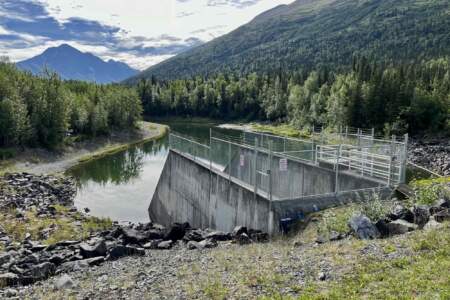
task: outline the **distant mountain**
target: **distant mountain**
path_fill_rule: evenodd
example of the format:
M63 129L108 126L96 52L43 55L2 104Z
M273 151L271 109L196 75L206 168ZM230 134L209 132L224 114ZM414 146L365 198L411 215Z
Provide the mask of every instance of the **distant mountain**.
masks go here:
M247 24L226 35L174 57L150 68L126 82L132 83L141 78L149 78L153 75L160 79L171 79L210 74L226 71L241 73L248 73L254 71L262 71L303 68L307 69L325 66L332 68L350 66L354 55L363 55L371 61L381 61L408 62L441 56L450 56L450 0L298 0L289 5L281 5L263 13Z
M90 53L84 53L66 44L56 47L49 48L39 55L29 59L16 63L19 68L30 71L35 74L41 73L45 67L59 74L64 79L68 79L88 81L100 83L105 83L118 82L138 73L138 71L130 67L126 64L112 60L106 62Z

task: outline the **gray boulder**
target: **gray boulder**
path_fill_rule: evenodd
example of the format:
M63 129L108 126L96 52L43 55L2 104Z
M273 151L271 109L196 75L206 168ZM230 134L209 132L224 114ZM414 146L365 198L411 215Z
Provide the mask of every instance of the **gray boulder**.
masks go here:
M218 244L216 240L212 239L206 239L202 241L197 244L203 249L204 248L214 248L218 246Z
M430 212L431 214L435 214L439 212L447 209L450 208L450 203L444 199L442 198L438 200L430 207Z
M240 245L250 244L252 241L249 236L245 233L241 233L241 234L235 237L235 241Z
M237 226L233 229L232 234L234 236L238 236L244 233L248 235L248 232L246 227L242 226Z
M160 249L170 249L172 246L173 245L173 241L171 240L167 240L169 241L163 241L158 244L157 248Z
M3 273L5 274L0 274L0 287L3 286L12 286L18 284L19 278L20 277L16 274L12 273Z
M153 240L143 245L143 248L146 249L156 249L158 248L158 244L164 240L161 239L157 239Z
M134 229L130 228L123 228L122 232L123 234L123 240L125 244L142 244L146 243L149 239L147 235Z
M429 221L427 222L423 228L425 230L429 230L442 228L443 225L435 220L433 217L430 217Z
M65 274L56 280L54 285L56 289L60 290L71 289L71 288L75 287L75 284L70 276L66 274Z
M420 206L415 206L412 210L412 211L414 215L414 223L416 224L421 228L428 222L430 215L430 211L428 206L424 205L418 205Z
M391 220L396 220L401 219L405 220L409 222L414 222L414 215L412 211L406 208L402 205L398 204L396 204L391 210L387 217Z
M186 245L187 249L191 250L198 249L200 250L203 249L199 244L198 242L194 241L189 241Z
M405 233L416 230L418 227L418 225L408 222L404 220L396 220L387 224L387 228L390 236L391 235L403 234Z
M1 255L0 256L0 265L2 265L9 262L11 258L11 255L9 253L5 253Z
M204 239L202 234L201 230L189 230L185 235L183 239L186 241L193 241L198 242L203 240Z
M30 278L34 281L42 280L47 278L55 273L56 267L55 265L49 262L46 262L36 265L32 268L24 273L24 277L26 277Z
M85 243L80 244L80 253L83 257L84 258L89 258L101 256L106 256L107 252L107 249L106 244L104 240L102 240L92 245L92 246Z
M128 246L118 245L117 245L110 249L109 255L109 259L113 260L117 259L121 257L135 255L145 255L145 249L136 247L127 245Z
M204 239L209 239L217 241L227 241L232 239L231 235L230 233L226 233L221 231L214 231L210 233L209 233L204 236L206 238Z
M349 220L348 224L351 230L355 233L358 238L363 239L372 239L380 237L380 233L376 227L367 216L363 215L355 215Z
M445 209L447 210L443 210L439 212L438 212L435 214L434 215L435 220L438 222L450 221L450 209Z

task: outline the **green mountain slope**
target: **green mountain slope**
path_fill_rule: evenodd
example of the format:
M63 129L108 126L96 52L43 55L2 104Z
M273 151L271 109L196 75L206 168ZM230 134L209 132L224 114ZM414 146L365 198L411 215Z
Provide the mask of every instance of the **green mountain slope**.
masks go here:
M264 71L277 69L314 68L323 65L334 67L349 66L354 55L364 55L372 61L394 60L398 62L415 60L450 55L450 1L445 0L299 0L289 5L281 5L258 16L249 23L228 34L152 67L127 81L131 83L140 78L148 78L153 75L160 79L170 79L187 77L195 75L206 75L224 71L230 71L247 73L253 71Z

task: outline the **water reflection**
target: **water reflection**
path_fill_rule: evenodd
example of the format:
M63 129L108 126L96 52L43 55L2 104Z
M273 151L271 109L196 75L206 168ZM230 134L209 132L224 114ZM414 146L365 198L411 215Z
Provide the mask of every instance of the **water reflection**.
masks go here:
M68 173L76 178L78 190L75 200L75 205L79 208L89 207L92 215L100 217L109 217L114 220L122 221L145 222L149 220L147 209L159 179L168 150L167 143L168 139L164 138L160 140L133 147L125 151L83 164L72 170Z
M96 160L79 166L75 168L69 173L77 179L77 183L80 189L90 181L93 181L103 186L111 183L117 185L130 183L134 179L138 178L142 171L147 157L156 157L167 152L167 139L163 139L161 140L147 143L138 147L133 147L125 151Z
M67 173L76 178L78 190L75 200L75 205L80 209L88 207L92 215L100 217L107 217L119 221L148 222L149 218L147 210L160 177L168 151L168 136L160 140L133 147L125 151L107 156L78 166ZM172 130L187 135L192 136L199 141L206 144L209 142L209 136L210 128L216 126L214 122L194 123L188 120L182 121L158 120L157 122L169 125Z

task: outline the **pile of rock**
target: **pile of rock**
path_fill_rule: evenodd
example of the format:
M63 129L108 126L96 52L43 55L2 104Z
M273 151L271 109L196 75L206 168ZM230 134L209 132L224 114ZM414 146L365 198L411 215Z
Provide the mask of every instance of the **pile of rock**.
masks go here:
M408 158L410 161L416 164L432 170L442 175L446 176L450 176L450 140L438 140L434 140L415 142L410 143Z
M450 203L449 199L441 199L431 206L423 205L418 205L409 209L399 204L395 205L392 210L388 215L374 223L365 215L354 215L349 221L349 226L353 234L354 234L361 239L371 239L383 237L387 237L399 234L403 234L418 229L427 229L440 227L442 222L450 220Z
M34 207L43 212L47 212L49 207L56 204L65 205L72 205L74 197L76 193L76 187L74 181L70 178L66 178L51 176L41 176L25 173L6 174L0 181L0 186L2 189L2 193L0 193L0 209L8 209L27 210Z
M91 235L86 241L63 241L47 246L28 238L21 243L11 243L0 256L0 286L25 285L47 278L55 274L70 272L97 265L109 260L115 260L125 256L136 255L145 255L145 249L169 249L175 246L190 249L200 249L217 247L220 242L229 241L243 244L267 241L268 235L260 231L248 230L244 227L238 227L231 233L216 231L194 229L190 227L188 223L174 225L167 229L159 225L149 223L124 227L117 225L111 230L104 231Z

